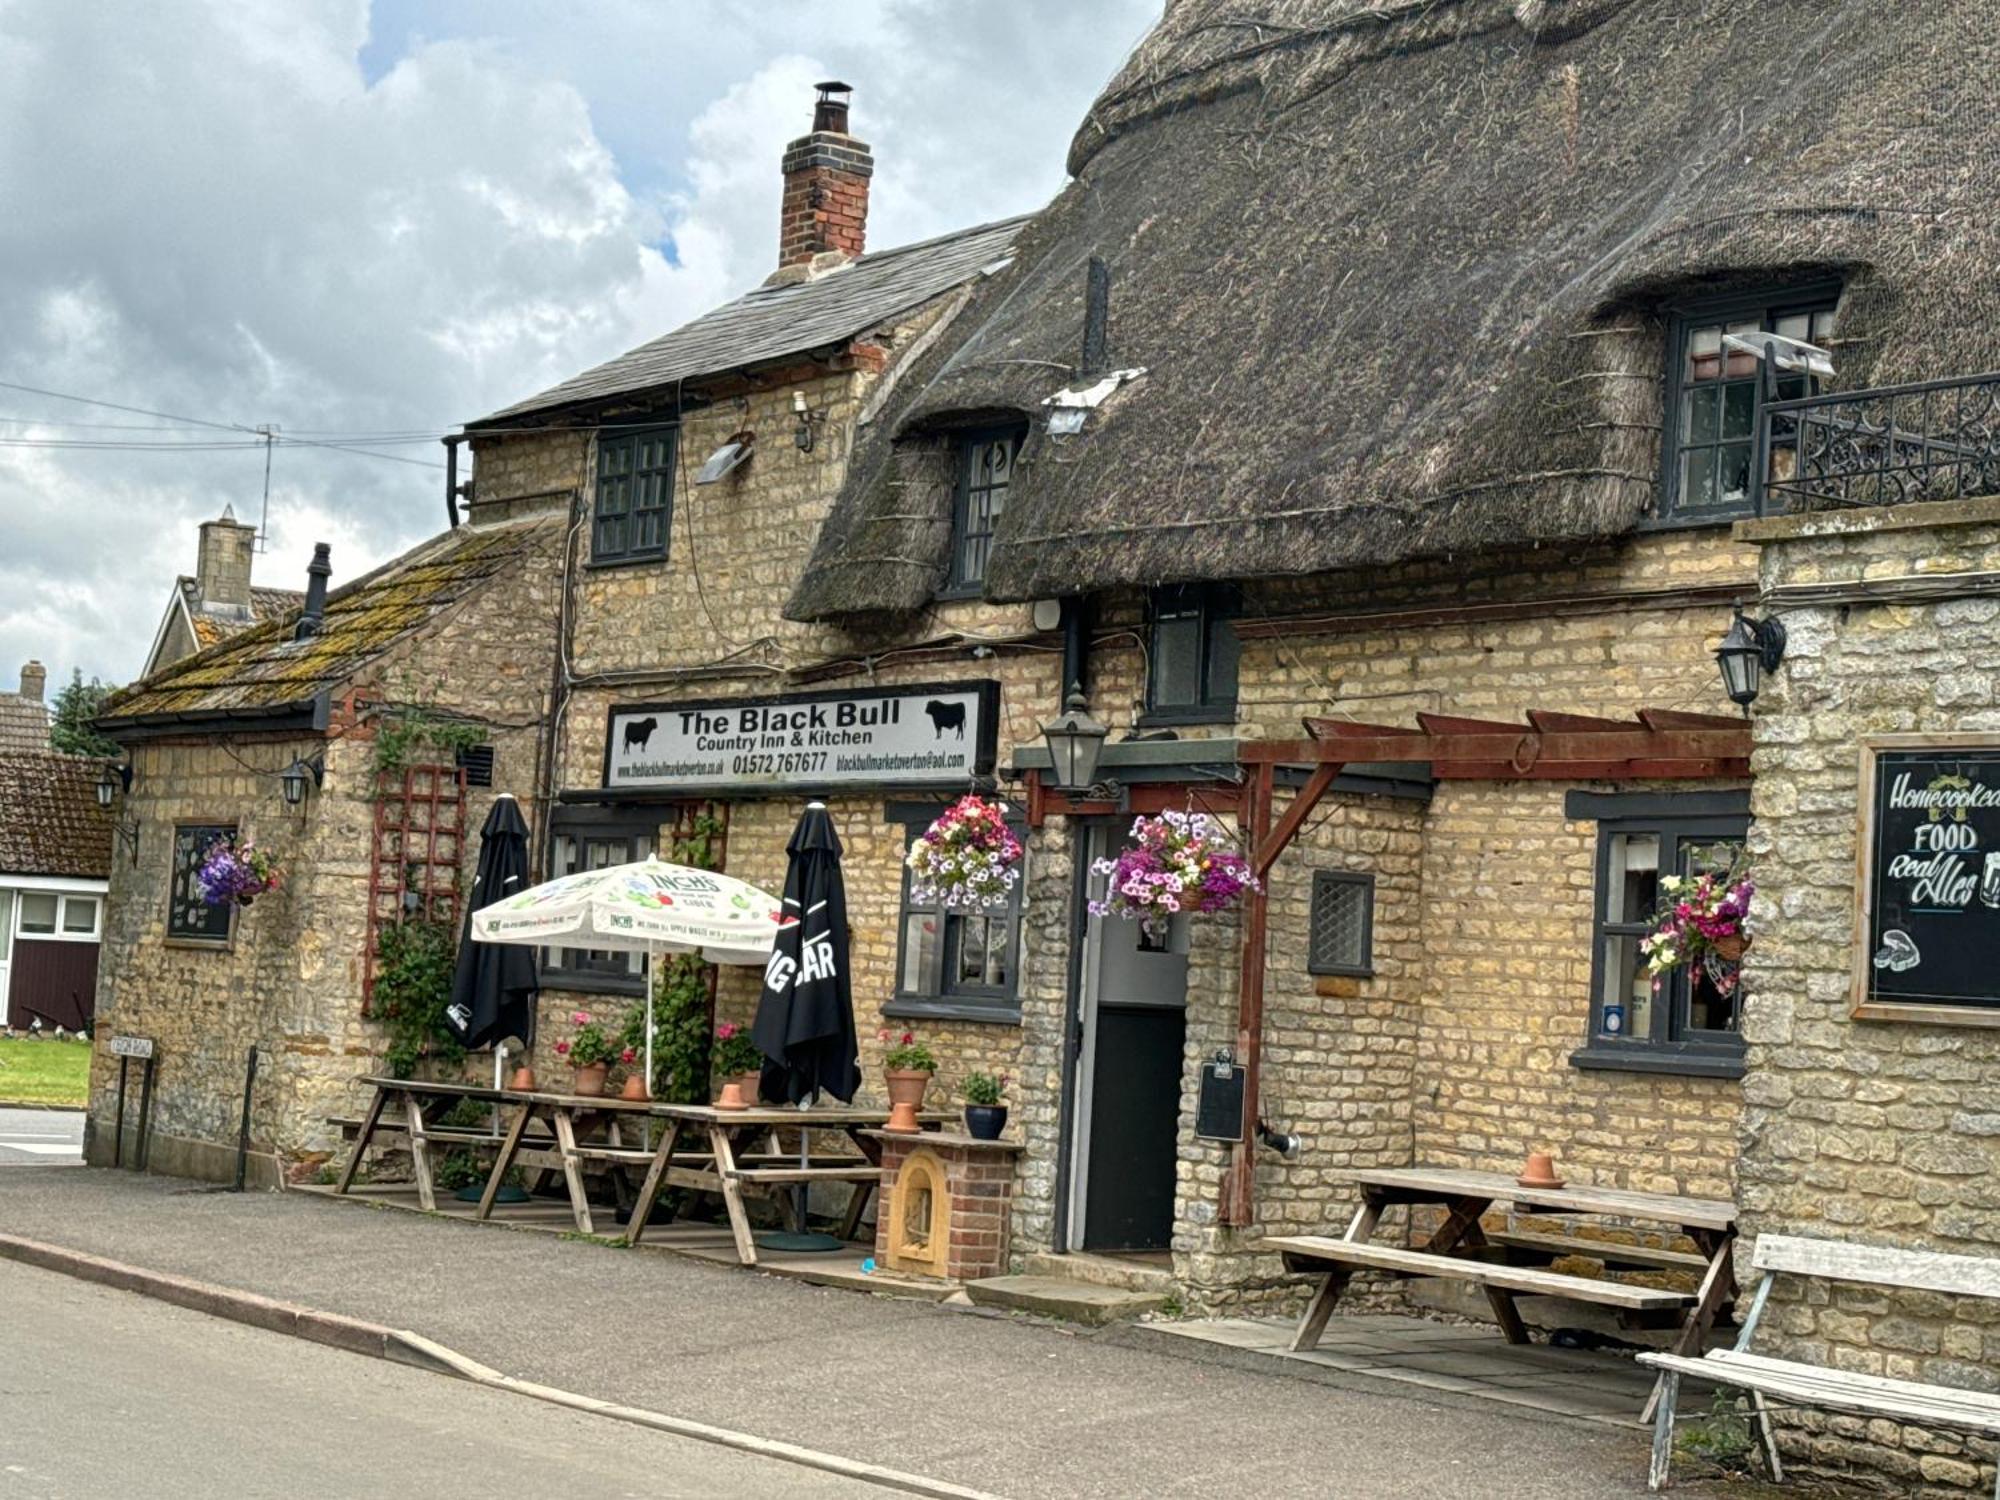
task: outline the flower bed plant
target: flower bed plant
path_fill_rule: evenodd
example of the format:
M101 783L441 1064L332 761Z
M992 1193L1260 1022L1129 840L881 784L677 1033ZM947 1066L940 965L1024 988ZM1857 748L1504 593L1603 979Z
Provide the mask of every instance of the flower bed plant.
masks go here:
M761 1072L764 1057L747 1030L735 1022L724 1022L716 1027L710 1056L712 1072L726 1078Z
M602 1024L594 1020L587 1012L577 1011L572 1014L572 1021L578 1028L571 1038L556 1042L554 1051L579 1068L609 1063L626 1051L606 1031Z
M1229 845L1223 826L1207 814L1167 811L1155 817L1137 817L1129 833L1133 842L1115 857L1095 860L1091 872L1110 877L1105 897L1090 904L1092 915L1138 919L1150 939L1163 941L1171 918L1180 913L1209 914L1228 910L1259 883L1245 857Z
M1658 884L1663 897L1655 918L1655 930L1640 940L1640 956L1656 991L1673 970L1684 967L1704 971L1720 995L1732 995L1740 980L1740 961L1748 939L1744 927L1755 888L1740 850L1726 869L1687 875L1661 875Z
M884 1065L887 1071L908 1071L934 1073L938 1065L935 1055L927 1045L917 1040L913 1032L905 1030L892 1042L892 1033L886 1028L879 1033L880 1039L891 1044L885 1054Z
M1006 823L1002 804L969 794L951 805L913 842L906 862L911 872L911 894L913 901L956 910L987 908L1005 904L1018 879L1023 846Z
M250 841L226 837L217 839L208 846L195 880L202 900L210 907L234 903L247 906L256 896L278 888L283 881L283 871L274 858Z
M975 1071L967 1074L962 1086L962 1092L966 1103L976 1106L996 1106L1001 1103L1008 1080L1006 1076Z

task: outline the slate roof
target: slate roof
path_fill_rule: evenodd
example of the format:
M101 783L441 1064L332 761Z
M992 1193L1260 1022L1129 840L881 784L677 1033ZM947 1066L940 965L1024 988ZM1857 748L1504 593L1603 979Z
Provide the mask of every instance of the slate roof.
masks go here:
M846 340L973 277L981 268L1007 255L1015 234L1030 216L1019 216L865 256L813 280L764 286L719 307L676 330L467 426L505 423L521 416L607 397L639 393Z
M44 751L48 749L50 718L48 707L42 700L10 692L0 692L0 752L21 751Z
M107 880L112 850L112 815L97 805L95 787L105 763L98 759L43 752L0 751L0 875L33 875Z
M255 587L251 588L251 616L248 620L204 611L201 604L197 578L182 574L176 581L189 618L198 649L206 648L249 627L297 610L303 603L304 593L295 590Z
M301 642L293 639L298 608L233 635L221 643L173 663L112 696L97 722L115 736L118 723L174 717L266 712L309 704L319 693L343 683L404 636L426 624L511 565L563 522L559 515L504 526L455 529L428 540L372 572L329 593L321 631Z

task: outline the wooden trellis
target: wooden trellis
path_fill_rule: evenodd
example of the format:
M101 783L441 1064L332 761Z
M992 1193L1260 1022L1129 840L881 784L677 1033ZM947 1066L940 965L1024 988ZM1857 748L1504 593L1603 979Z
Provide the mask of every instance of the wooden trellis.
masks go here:
M367 927L364 954L363 1014L372 1004L380 936L384 930L413 919L435 920L456 931L461 911L466 792L465 771L457 766L414 765L378 775L369 869Z

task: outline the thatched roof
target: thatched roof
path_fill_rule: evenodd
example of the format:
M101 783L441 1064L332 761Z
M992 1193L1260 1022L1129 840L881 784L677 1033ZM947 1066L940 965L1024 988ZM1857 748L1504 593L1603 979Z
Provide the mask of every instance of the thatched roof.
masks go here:
M1068 439L1030 436L990 558L988 593L1004 599L1181 580L1311 573L1498 546L1618 535L1643 519L1656 494L1665 306L1693 293L1841 278L1837 384L1850 387L2000 368L2000 11L1979 0L1303 0L1177 0L1083 121L1069 159L1076 181L1019 237L1014 264L980 288L863 443L789 612L800 619L923 605L943 582L951 506L936 429L972 412L1038 413L1079 357L1087 258L1110 263L1109 366L1147 369Z

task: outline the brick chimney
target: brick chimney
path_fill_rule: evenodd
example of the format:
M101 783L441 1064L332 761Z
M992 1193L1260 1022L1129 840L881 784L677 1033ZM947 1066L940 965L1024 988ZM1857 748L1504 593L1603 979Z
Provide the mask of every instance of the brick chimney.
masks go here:
M228 505L220 518L201 524L196 579L199 608L215 614L236 614L247 619L251 612L251 577L256 528L237 522Z
M20 674L20 696L35 701L44 700L47 669L37 660L30 660L22 666Z
M784 179L780 237L780 268L811 266L816 255L833 252L850 259L863 254L869 190L874 160L867 144L847 133L851 87L837 80L818 83L812 132L789 143L781 160Z

